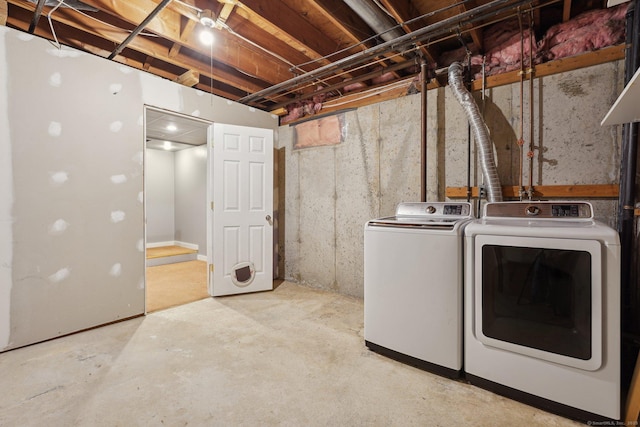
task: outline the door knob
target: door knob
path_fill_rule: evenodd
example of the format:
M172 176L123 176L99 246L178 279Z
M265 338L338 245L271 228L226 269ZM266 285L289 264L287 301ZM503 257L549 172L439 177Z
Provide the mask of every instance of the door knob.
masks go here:
M267 222L271 225L273 225L272 218L270 215L266 215L265 219L266 219Z

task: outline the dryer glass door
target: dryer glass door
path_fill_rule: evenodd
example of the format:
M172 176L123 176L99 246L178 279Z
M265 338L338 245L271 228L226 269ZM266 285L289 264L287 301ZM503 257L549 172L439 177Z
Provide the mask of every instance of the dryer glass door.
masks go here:
M476 295L479 301L476 319L481 340L488 344L551 361L590 370L600 367L601 322L600 318L601 292L600 246L598 242L561 239L523 238L487 236L478 236L483 242L479 248L480 261L476 265L480 266L479 279L480 286Z

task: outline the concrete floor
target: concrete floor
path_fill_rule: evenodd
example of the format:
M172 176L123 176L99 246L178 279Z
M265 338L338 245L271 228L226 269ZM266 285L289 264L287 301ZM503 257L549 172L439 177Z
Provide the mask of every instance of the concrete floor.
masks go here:
M0 354L0 426L148 426L152 425L239 426L439 426L462 425L485 426L568 426L581 425L464 383L450 380L404 365L369 351L363 341L363 300L308 288L285 282L272 292L204 300L154 313L146 316Z

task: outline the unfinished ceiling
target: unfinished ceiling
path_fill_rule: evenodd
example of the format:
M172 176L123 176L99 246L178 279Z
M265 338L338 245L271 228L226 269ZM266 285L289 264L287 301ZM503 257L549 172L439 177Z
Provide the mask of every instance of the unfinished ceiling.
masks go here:
M292 119L327 109L347 108L421 90L417 84L422 69L430 85L446 84L438 75L438 71L456 59L470 62L472 58L486 58L488 33L503 24L517 32L526 54L529 41L526 28L533 27L531 43L539 43L551 27L589 11L606 9L606 1L530 0L160 0L0 0L0 20L6 20L6 25L120 62L177 82ZM201 32L212 32L215 40L212 46L203 45L199 37ZM300 113L291 116L296 107Z

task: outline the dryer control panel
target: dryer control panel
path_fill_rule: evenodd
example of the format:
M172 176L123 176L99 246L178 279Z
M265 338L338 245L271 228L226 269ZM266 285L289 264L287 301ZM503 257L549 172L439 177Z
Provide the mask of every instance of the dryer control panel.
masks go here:
M587 202L557 201L525 201L521 202L505 202L487 203L485 206L485 217L502 218L520 218L543 219L589 219L593 218L593 213L591 204Z

